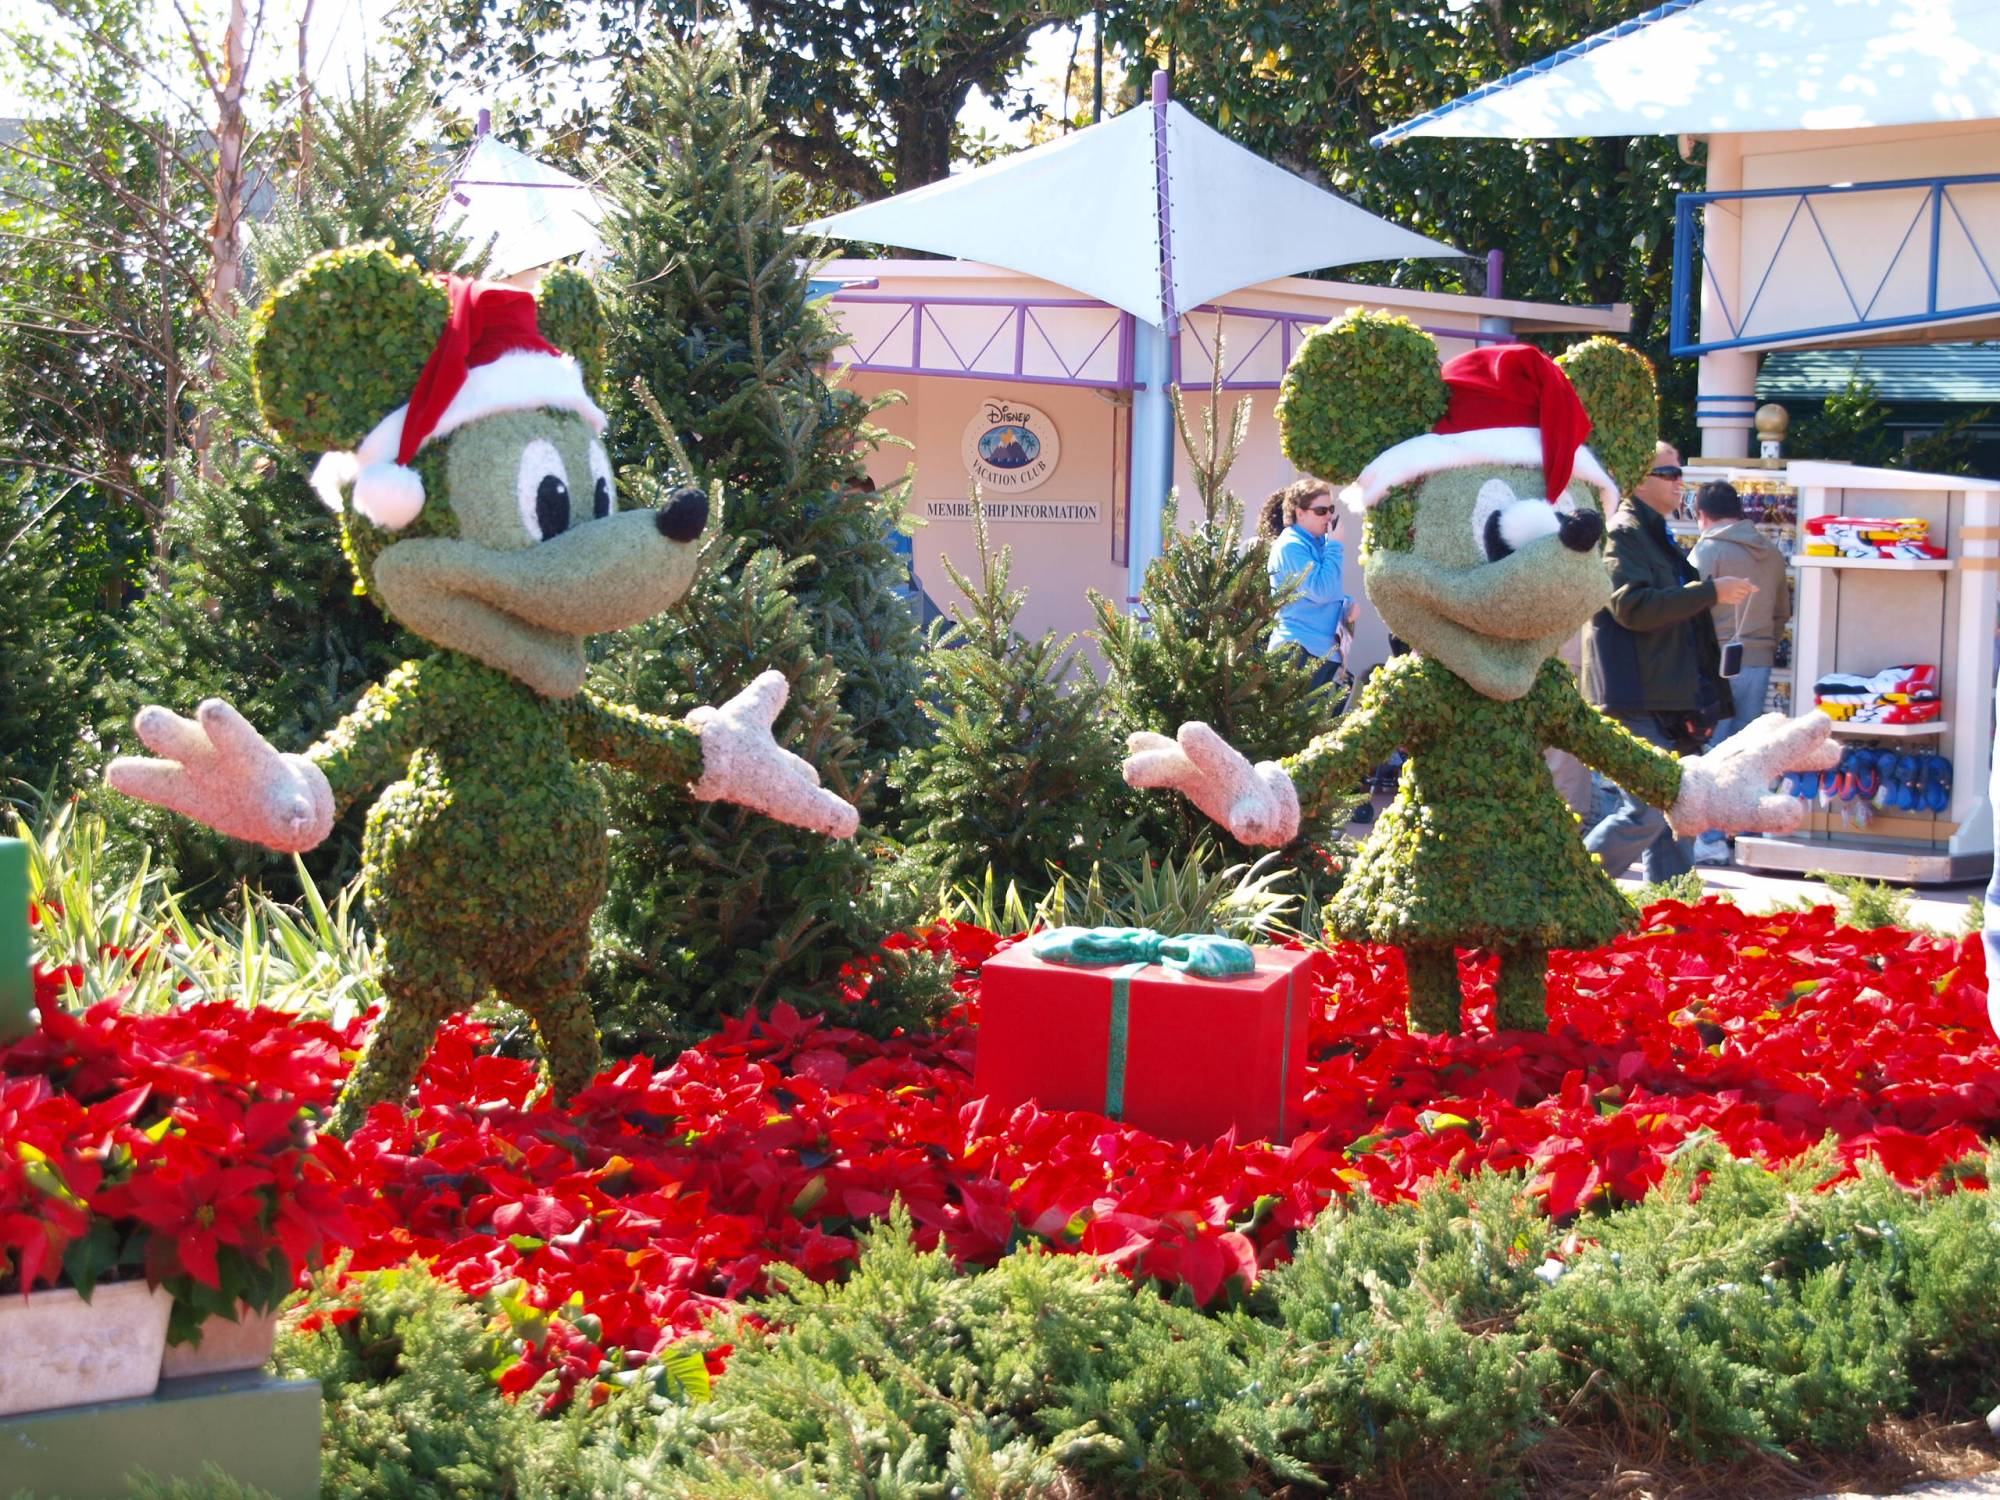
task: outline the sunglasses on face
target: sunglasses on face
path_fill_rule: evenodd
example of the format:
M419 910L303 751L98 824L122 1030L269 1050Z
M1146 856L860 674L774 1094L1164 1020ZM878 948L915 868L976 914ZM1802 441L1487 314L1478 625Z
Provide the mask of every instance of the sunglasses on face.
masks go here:
M1329 504L1300 508L1300 513L1318 516L1324 516L1329 514L1334 510L1334 506Z
M1678 466L1660 466L1652 468L1649 472L1652 476L1675 481L1682 480L1683 470Z

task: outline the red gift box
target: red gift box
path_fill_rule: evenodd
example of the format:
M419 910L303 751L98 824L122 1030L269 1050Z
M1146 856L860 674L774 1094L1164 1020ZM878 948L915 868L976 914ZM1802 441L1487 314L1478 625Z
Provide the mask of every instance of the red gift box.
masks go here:
M1021 944L988 959L982 970L974 1086L1005 1110L1032 1099L1045 1109L1096 1111L1162 1136L1196 1142L1212 1140L1235 1126L1238 1139L1290 1139L1303 1100L1309 1008L1318 953L1255 947L1255 971L1237 978L1202 979L1154 963L1085 968L1043 961Z

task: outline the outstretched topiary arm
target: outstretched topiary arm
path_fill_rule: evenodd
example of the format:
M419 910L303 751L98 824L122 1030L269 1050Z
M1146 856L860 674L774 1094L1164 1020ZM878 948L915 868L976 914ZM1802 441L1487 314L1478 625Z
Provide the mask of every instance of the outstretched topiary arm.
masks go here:
M850 803L820 786L816 768L775 743L771 727L789 692L783 674L768 670L723 706L697 708L683 721L670 721L578 694L565 709L573 754L613 764L659 780L688 786L694 800L728 802L754 809L780 822L843 838L854 835L859 815Z
M1544 665L1535 687L1540 731L1547 745L1566 751L1648 804L1662 808L1672 806L1679 794L1682 776L1681 762L1667 752L1644 742L1586 702L1566 665L1552 660Z
M578 758L615 766L651 781L687 787L700 777L703 766L699 731L685 721L655 716L627 706L609 703L584 690L559 703L571 752Z
M1303 803L1310 806L1323 797L1343 795L1365 775L1386 760L1404 741L1415 684L1411 679L1379 676L1364 689L1359 703L1334 729L1315 738L1304 750L1280 763L1290 775Z
M437 693L425 682L425 661L406 662L365 693L358 705L304 755L323 772L332 790L336 818L361 798L404 774L412 754L434 739Z

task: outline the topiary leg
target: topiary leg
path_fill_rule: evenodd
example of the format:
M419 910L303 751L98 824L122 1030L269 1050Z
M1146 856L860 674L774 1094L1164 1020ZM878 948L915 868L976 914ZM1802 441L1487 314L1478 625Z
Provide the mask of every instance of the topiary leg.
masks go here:
M1546 1001L1547 950L1540 948L1523 948L1502 951L1496 989L1496 1025L1503 1030L1545 1031L1548 1025Z
M1433 1034L1458 1034L1461 1029L1462 992L1455 949L1448 947L1411 947L1403 950L1410 991L1408 1017L1411 1030Z
M502 985L502 996L529 1016L537 1031L543 1054L539 1091L550 1090L557 1105L565 1105L594 1079L601 1066L601 1049L594 1016L581 987L589 952L587 939L567 952L545 956L531 975Z
M377 1102L402 1102L425 1062L439 1026L451 1015L472 1006L482 995L485 987L467 971L451 963L434 960L417 973L384 965L382 980L386 1003L338 1100L328 1127L333 1134L345 1136L361 1124L369 1108Z

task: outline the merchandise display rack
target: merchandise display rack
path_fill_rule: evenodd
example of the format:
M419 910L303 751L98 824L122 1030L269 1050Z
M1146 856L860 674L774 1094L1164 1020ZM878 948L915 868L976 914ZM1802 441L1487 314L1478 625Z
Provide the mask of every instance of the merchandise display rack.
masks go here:
M1909 725L1837 723L1835 733L1846 743L1876 743L1947 756L1953 766L1950 801L1942 811L1883 811L1858 803L1815 804L1798 832L1788 836L1743 836L1736 840L1735 862L1746 867L1792 873L1819 871L1920 884L1951 883L1985 876L1993 864L1993 811L1987 799L1994 735L1996 604L2000 602L2000 482L1799 460L1780 470L1689 465L1689 492L1708 479L1727 478L1744 490L1746 512L1753 512L1752 485L1795 496L1795 518L1761 522L1793 556L1794 600L1789 674L1774 672L1769 710L1801 713L1812 706L1812 683L1831 672L1869 675L1906 662L1937 665L1942 713L1936 721ZM1923 518L1947 556L1937 561L1796 556L1798 527L1812 518L1832 515ZM1675 522L1676 533L1693 533L1692 523Z

